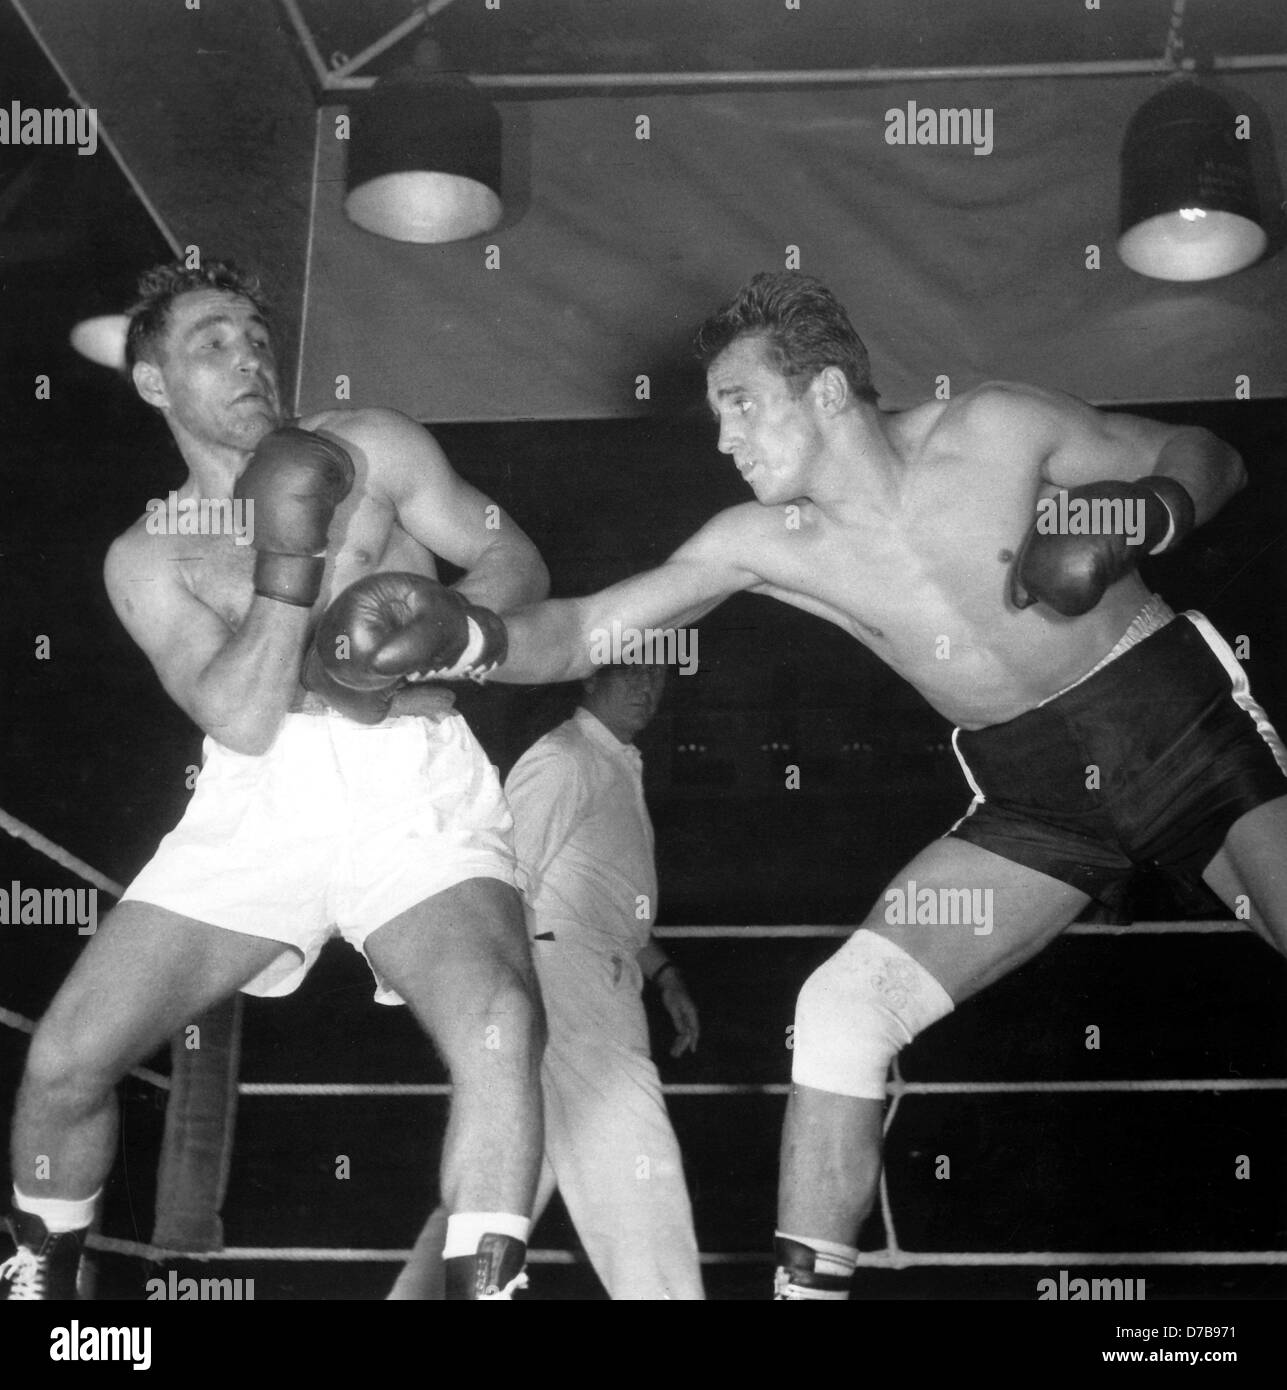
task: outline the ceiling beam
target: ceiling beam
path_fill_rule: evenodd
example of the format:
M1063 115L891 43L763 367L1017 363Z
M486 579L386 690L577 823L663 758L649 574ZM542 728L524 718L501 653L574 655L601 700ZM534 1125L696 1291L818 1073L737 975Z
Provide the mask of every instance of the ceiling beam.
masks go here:
M480 90L510 94L609 90L621 96L632 90L698 90L858 86L884 83L1158 75L1212 71L1281 70L1287 68L1287 54L1238 55L1201 60L1185 56L1181 30L1186 0L1175 0L1164 53L1155 59L1064 61L1037 63L914 67L736 71L717 70L666 72L467 74L468 80ZM454 0L429 0L379 39L334 68L327 68L297 0L280 0L318 81L325 94L367 90L380 79L353 74L452 4Z
M882 83L1158 75L1207 71L1287 70L1287 53L1219 57L1204 64L1190 58L1173 65L1161 59L1034 63L914 68L822 69L762 71L646 72L532 74L468 74L468 80L480 90L514 94L587 89L611 89L620 96L632 89L688 89L812 87L873 85ZM370 88L378 79L366 76L338 78L328 72L322 86L330 93Z

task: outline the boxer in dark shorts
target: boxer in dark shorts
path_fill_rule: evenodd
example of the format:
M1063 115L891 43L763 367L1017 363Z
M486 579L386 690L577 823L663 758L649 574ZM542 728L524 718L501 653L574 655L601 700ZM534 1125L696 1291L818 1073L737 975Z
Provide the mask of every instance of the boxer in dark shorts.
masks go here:
M1113 900L1133 867L1154 864L1187 883L1198 877L1239 917L1287 955L1287 795L1272 730L1250 702L1242 669L1200 618L1169 618L1138 573L1141 558L1170 550L1219 511L1245 484L1240 456L1208 431L1098 410L1065 394L999 381L896 412L879 408L865 348L835 297L810 276L760 274L698 330L720 450L730 455L756 500L721 511L661 566L586 598L545 602L507 617L511 648L497 678L536 681L583 678L605 633L692 623L735 592L765 594L837 625L903 677L958 730L955 742L979 798L966 818L919 853L895 876L856 932L800 989L792 1038L792 1088L783 1135L776 1295L783 1299L845 1299L857 1258L856 1235L878 1191L888 1070L896 1051L963 1001L1033 957L1097 898Z

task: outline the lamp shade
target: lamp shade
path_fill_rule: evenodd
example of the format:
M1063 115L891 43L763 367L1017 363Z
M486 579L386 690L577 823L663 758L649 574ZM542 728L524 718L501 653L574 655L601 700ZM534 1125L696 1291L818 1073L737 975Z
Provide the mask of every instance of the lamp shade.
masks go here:
M129 320L125 314L112 314L92 317L81 321L75 325L70 334L71 345L80 354L96 364L118 370L124 370L126 358L125 353L127 331Z
M1130 269L1147 276L1174 281L1200 281L1239 271L1259 259L1267 243L1248 146L1236 133L1237 112L1223 96L1193 81L1173 81L1143 104L1129 123L1121 152L1121 175L1119 256Z
M360 228L395 240L422 243L450 242L481 234L494 228L501 218L501 121L496 108L464 80L428 75L384 79L352 105L345 213Z

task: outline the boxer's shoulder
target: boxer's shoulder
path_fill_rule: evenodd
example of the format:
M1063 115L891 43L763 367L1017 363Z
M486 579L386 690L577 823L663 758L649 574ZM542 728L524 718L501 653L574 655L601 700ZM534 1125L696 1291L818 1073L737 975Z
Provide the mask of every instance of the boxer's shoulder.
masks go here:
M963 438L985 436L1001 432L1043 405L1041 392L1018 383L1003 381L988 381L946 400L934 400L900 413L892 430L912 447L907 452L951 446Z
M935 402L901 414L890 430L891 439L906 463L931 480L957 476L963 471L974 484L1000 486L1006 477L1019 484L1037 474L1048 455L1066 443L1079 422L1060 406L1072 399L1014 382L988 381L945 402Z
M359 445L369 442L396 441L408 437L420 437L431 438L423 427L409 417L394 409L382 407L328 409L301 417L297 424L299 428Z
M323 431L328 432L343 433L368 422L368 417L377 416L382 412L372 408L342 408L330 408L301 416L296 423L299 428L313 432Z
M200 537L182 536L149 526L150 516L146 512L111 542L104 560L104 573L110 591L112 586L143 581L154 582L158 579L173 576L181 538L191 550L193 540L200 542Z
M141 519L125 532L117 536L108 547L103 564L103 578L108 593L114 604L119 603L121 597L130 586L137 582L145 562L138 539L144 534Z
M302 417L300 427L336 440L348 450L356 466L365 492L386 492L396 496L410 488L417 490L434 481L445 482L452 476L446 456L429 431L406 415L388 407L329 410Z
M1105 417L1084 402L1068 394L1023 383L1004 381L989 381L960 396L949 423L985 441L1008 440L1012 449L1027 447L1034 451L1049 452L1072 436L1094 429Z

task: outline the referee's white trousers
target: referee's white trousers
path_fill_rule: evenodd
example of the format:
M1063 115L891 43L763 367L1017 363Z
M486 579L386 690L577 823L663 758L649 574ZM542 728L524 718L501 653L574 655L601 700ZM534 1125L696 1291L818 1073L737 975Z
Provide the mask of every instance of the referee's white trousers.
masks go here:
M534 1214L538 1219L557 1185L584 1248L612 1300L699 1300L704 1298L697 1245L679 1149L664 1103L659 1075L650 1055L640 969L632 954L604 954L556 930L556 940L534 940L532 947L545 1004L549 1035L542 1072L545 1113L545 1156Z

